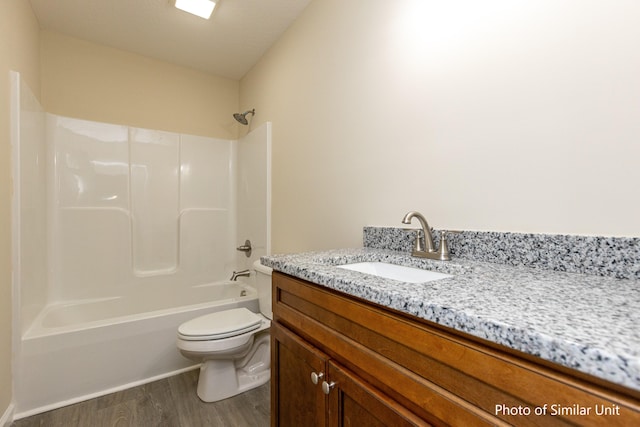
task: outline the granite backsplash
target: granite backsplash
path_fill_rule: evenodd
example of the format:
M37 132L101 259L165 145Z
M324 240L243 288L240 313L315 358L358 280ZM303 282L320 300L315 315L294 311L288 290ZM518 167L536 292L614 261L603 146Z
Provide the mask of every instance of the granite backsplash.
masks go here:
M602 276L623 279L640 279L640 238L630 237L610 237L492 232L463 231L456 234L448 234L447 239L451 256L478 261L551 270ZM422 230L413 228L376 227L368 226L363 228L363 244L365 248L385 249L411 253L417 232L422 236ZM432 229L434 243L438 246L440 232Z

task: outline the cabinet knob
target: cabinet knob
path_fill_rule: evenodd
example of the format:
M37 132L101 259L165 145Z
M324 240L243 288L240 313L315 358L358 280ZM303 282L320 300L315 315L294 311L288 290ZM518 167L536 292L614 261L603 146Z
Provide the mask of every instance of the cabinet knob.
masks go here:
M325 381L323 381L322 385L322 389L324 393L328 395L330 393L331 389L333 389L336 384L336 383L332 381L333 382L328 383Z
M320 379L323 378L324 375L321 371L320 373L312 372L311 375L311 379L312 383L317 385Z

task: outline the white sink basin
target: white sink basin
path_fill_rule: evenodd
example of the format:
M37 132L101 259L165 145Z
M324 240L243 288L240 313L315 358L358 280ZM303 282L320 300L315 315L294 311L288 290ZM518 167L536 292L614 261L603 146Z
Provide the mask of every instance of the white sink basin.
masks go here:
M348 264L337 266L339 268L356 271L385 278L404 282L415 283L420 283L452 277L452 275L415 268L380 262L363 262L361 263Z

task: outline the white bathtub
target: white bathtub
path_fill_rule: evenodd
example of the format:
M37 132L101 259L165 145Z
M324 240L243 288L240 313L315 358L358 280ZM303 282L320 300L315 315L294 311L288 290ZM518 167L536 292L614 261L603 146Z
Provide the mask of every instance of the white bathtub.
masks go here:
M177 327L182 323L197 316L237 307L246 307L253 311L258 312L258 300L255 288L243 282L222 282L214 284L195 286L177 295L168 295L163 305L157 298L147 298L143 295L70 302L49 306L42 311L22 339L21 361L17 369L20 381L17 387L17 419L169 376L198 367L178 353L175 343Z

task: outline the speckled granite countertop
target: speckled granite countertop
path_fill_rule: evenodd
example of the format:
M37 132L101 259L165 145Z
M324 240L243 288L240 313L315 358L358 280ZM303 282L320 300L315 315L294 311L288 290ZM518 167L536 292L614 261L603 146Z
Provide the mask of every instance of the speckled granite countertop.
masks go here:
M640 390L640 280L621 279L512 266L459 259L445 262L414 258L405 253L381 249L362 248L262 257L261 262L275 270L303 279L449 327L636 390ZM339 265L364 261L380 261L450 273L454 277L421 284L405 283L334 267Z

